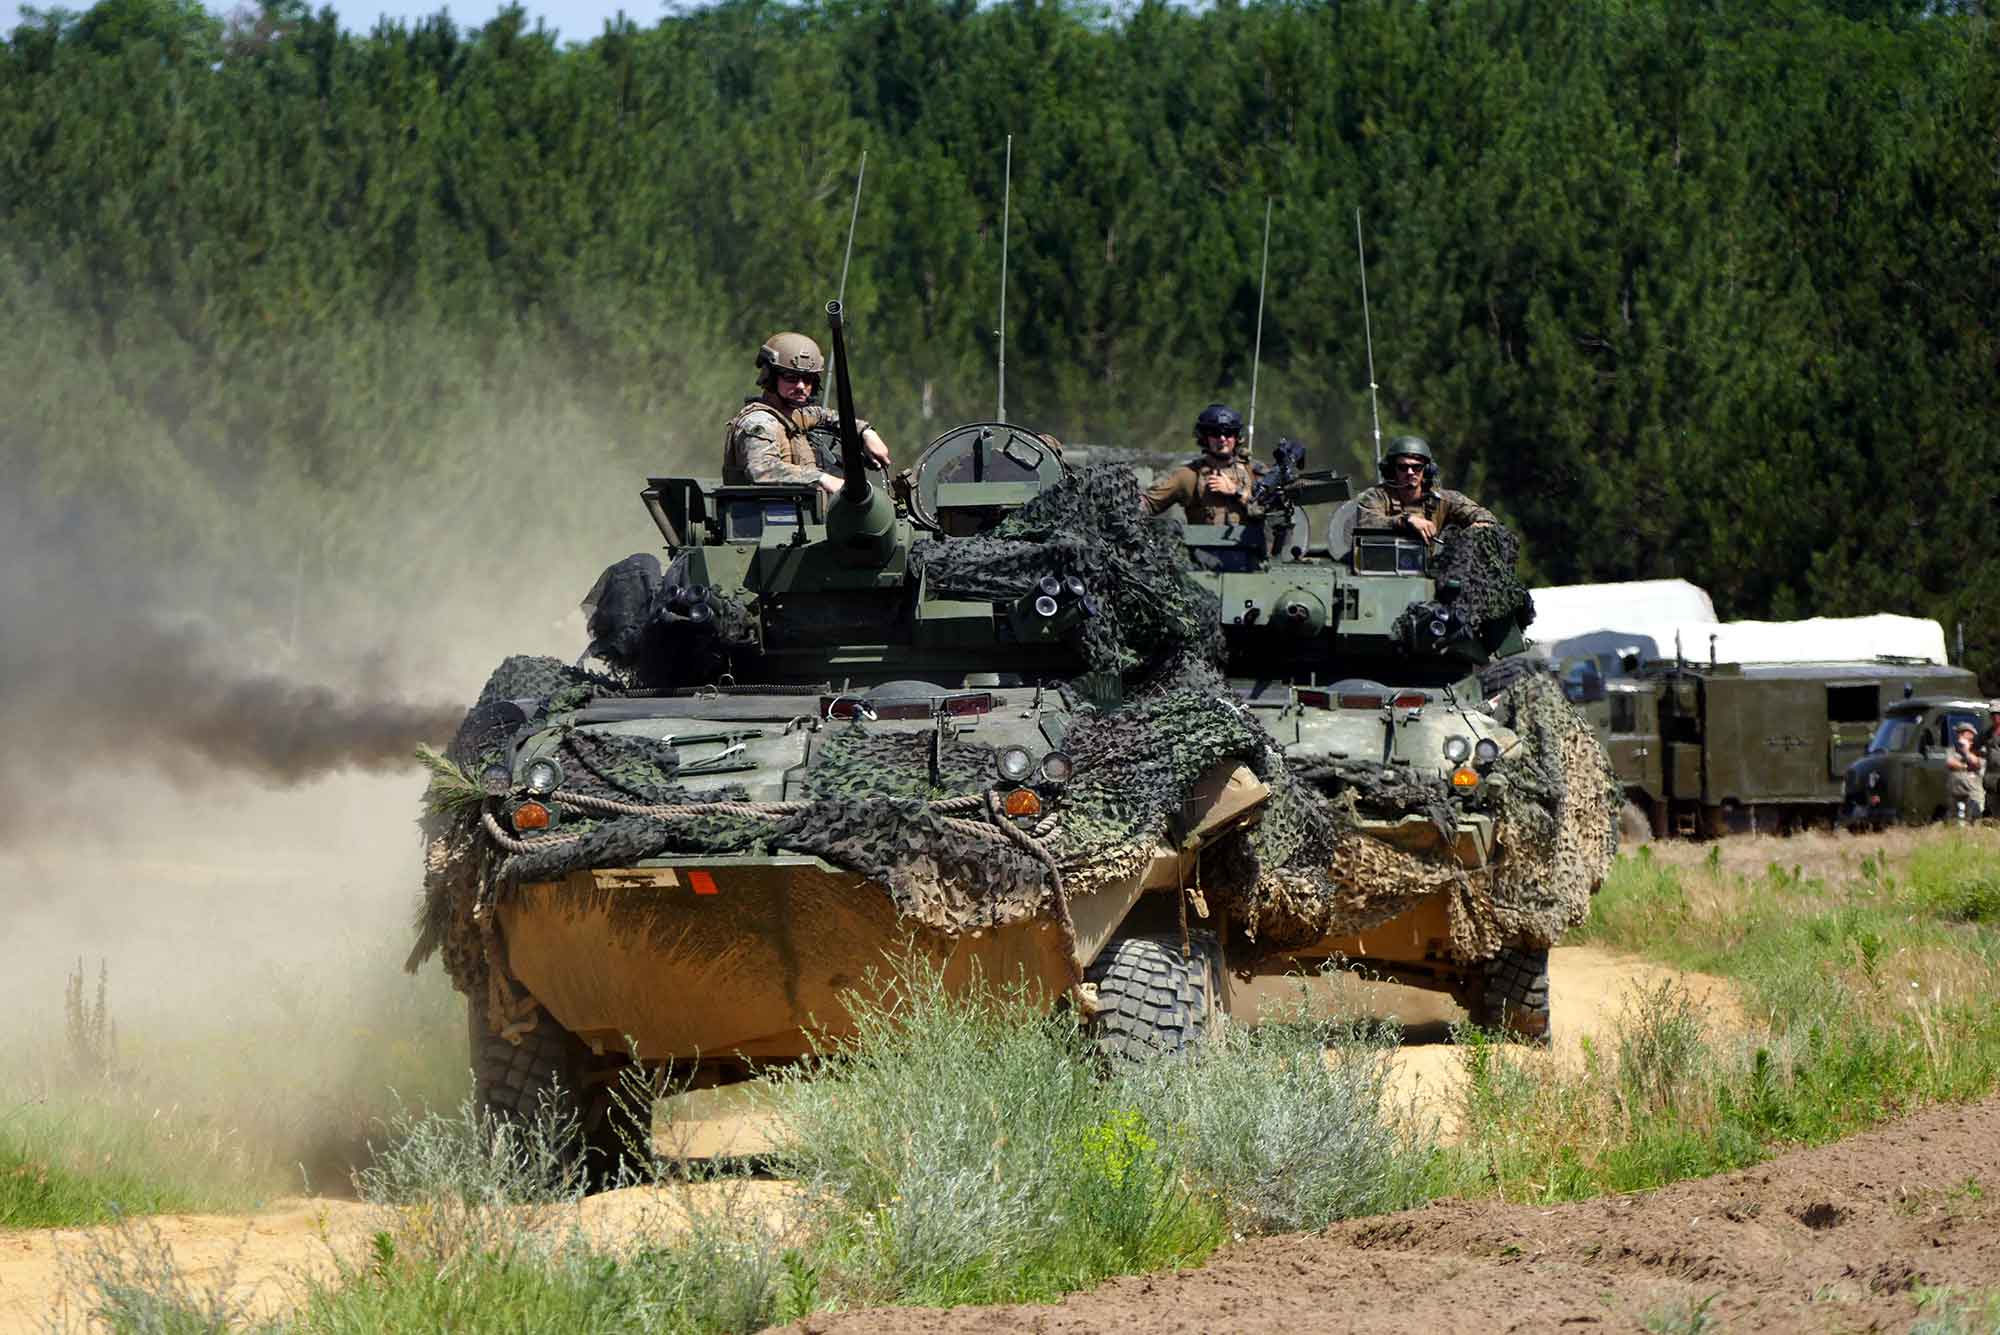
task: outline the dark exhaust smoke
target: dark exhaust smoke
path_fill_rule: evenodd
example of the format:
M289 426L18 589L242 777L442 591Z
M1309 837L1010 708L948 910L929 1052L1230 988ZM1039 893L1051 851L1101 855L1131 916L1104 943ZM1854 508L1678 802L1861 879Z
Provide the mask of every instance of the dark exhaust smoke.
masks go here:
M109 580L65 543L22 543L19 528L0 542L0 723L12 763L0 762L0 799L93 767L144 764L187 786L228 771L289 785L346 769L387 770L412 766L417 743L448 741L465 706L412 699L389 684L382 654L304 657L276 637L210 617L175 611L128 574Z

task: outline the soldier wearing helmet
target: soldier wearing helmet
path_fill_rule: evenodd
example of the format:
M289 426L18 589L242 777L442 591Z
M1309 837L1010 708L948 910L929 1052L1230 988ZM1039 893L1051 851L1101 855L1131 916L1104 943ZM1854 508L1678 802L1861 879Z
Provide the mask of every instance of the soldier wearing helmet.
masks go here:
M792 331L773 334L758 350L756 365L761 395L747 400L726 426L723 476L725 484L811 482L833 495L841 489L843 479L838 471L823 465L807 433L818 427L839 427L839 413L814 402L825 368L821 351L810 337ZM866 421L857 423L870 466L886 468L890 457L887 445Z
M1406 435L1393 439L1378 468L1378 484L1356 497L1358 528L1378 530L1389 529L1415 535L1428 544L1435 544L1445 529L1496 524L1495 516L1462 493L1436 487L1438 469L1429 443L1420 436Z
M1262 508L1251 499L1255 481L1251 466L1237 454L1244 421L1232 408L1220 403L1210 403L1195 420L1194 434L1203 454L1155 482L1141 498L1146 513L1155 514L1179 503L1189 524L1240 524L1262 516Z

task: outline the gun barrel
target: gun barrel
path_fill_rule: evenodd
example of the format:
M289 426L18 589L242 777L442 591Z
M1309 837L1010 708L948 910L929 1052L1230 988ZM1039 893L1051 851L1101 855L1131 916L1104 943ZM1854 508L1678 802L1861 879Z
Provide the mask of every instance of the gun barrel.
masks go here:
M849 376L849 362L845 345L842 303L836 299L827 303L826 310L835 362L836 403L840 417L840 443L843 479L840 501L852 505L865 505L870 499L871 487L866 475L865 460Z

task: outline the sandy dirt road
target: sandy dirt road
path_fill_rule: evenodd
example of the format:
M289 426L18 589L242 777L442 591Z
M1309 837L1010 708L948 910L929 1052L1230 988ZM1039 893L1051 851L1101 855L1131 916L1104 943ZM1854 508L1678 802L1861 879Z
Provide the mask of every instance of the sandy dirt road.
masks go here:
M231 1296L257 1314L275 1312L296 1301L304 1275L330 1276L336 1256L354 1256L382 1221L378 1214L350 1200L296 1197L252 1216L161 1216L134 1224L135 1237L159 1242L198 1286L228 1276ZM1460 1052L1448 1042L1448 1024L1458 1014L1447 1000L1410 989L1338 978L1314 986L1311 998L1316 1010L1396 1014L1408 1027L1408 1041L1396 1058L1393 1095L1451 1130L1462 1080ZM1614 1030L1621 1010L1634 990L1676 979L1723 1024L1734 1012L1725 986L1715 980L1679 974L1645 962L1582 947L1556 949L1550 961L1556 1025L1550 1060L1566 1060L1586 1035L1599 1039ZM81 1316L65 1296L65 1270L108 1235L102 1230L0 1231L0 1335L44 1329L50 1317ZM752 1153L766 1145L764 1124L744 1111L742 1098L706 1098L685 1109L668 1134L683 1152ZM656 1194L632 1190L592 1197L574 1221L603 1238L672 1220L673 1202ZM1261 984L1271 1000L1283 1002L1290 983ZM764 1183L775 1202L783 1184ZM1158 1278L1134 1284L1178 1283Z
M1787 1155L1756 1168L1643 1193L1552 1207L1445 1201L1401 1214L1351 1221L1321 1234L1256 1239L1229 1248L1197 1271L1117 1280L1049 1307L878 1310L811 1318L791 1328L801 1335L1028 1332L1066 1335L1296 1332L1695 1330L1798 1332L1905 1330L1946 1303L1970 1304L1971 1321L1941 1329L1987 1330L2000 1253L2000 1099L1969 1106L1936 1108L1842 1143Z

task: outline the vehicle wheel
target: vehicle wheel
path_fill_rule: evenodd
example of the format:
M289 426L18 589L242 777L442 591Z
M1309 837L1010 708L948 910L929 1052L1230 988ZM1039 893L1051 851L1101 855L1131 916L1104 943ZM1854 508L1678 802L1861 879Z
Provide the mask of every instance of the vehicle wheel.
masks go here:
M1096 985L1097 1009L1085 1027L1098 1051L1112 1063L1137 1063L1162 1054L1190 1053L1220 1028L1218 1002L1223 990L1219 964L1220 953L1213 933L1191 933L1188 950L1184 955L1178 934L1128 937L1111 942L1086 969L1086 981Z
M1548 952L1545 948L1506 947L1484 966L1483 977L1468 1008L1472 1021L1482 1028L1494 1030L1514 1040L1545 1047L1551 1043Z
M525 1126L546 1110L559 1118L576 1120L577 1140L573 1148L587 1181L593 1188L614 1182L620 1160L633 1160L633 1146L651 1127L639 1128L636 1116L619 1107L602 1075L623 1065L618 1059L600 1057L544 1010L537 1007L534 1027L523 1033L518 1045L491 1031L487 1023L484 996L468 998L468 1028L475 1106L495 1119Z
M1620 842L1622 847L1636 847L1651 842L1653 835L1652 823L1642 808L1638 804L1629 801L1624 804L1620 816Z

